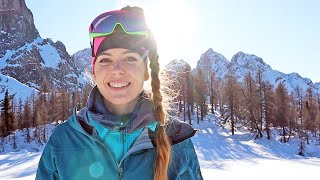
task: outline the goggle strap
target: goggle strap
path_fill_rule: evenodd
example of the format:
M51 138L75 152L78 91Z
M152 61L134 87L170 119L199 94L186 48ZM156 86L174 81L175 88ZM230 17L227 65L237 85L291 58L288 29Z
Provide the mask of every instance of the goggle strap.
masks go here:
M95 57L93 45L93 42L90 42L91 49L92 57Z

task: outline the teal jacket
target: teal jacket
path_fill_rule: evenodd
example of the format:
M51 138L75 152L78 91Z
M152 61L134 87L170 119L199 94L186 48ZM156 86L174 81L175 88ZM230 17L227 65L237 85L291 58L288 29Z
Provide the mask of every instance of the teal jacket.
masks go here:
M94 128L79 118L76 114L76 109L66 123L59 124L52 134L43 152L37 169L36 180L116 180L120 179L131 180L153 180L153 175L154 163L156 155L156 144L154 139L156 134L156 130L147 126L143 127L140 134L132 146L119 162L115 159L113 154L99 138ZM201 173L199 163L194 148L193 144L190 138L197 132L189 125L178 121L173 121L167 130L169 136L173 145L172 146L171 158L168 173L169 180L199 180L203 179Z

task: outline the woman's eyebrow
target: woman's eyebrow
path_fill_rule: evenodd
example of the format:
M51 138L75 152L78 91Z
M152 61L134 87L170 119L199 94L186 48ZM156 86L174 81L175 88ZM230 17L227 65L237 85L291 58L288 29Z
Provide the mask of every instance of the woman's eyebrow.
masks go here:
M112 56L112 53L104 52L103 52L99 55L103 55Z
M135 53L137 52L127 49L129 50L125 50L122 54L126 54ZM113 53L103 52L99 55L102 55L113 56Z
M136 53L136 52L128 49L124 51L123 54Z

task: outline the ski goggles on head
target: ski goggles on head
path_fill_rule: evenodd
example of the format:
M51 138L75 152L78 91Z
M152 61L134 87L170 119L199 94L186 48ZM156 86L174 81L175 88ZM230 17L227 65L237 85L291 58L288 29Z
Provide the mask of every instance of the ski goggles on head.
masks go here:
M104 13L95 18L92 22L89 28L89 34L90 38L93 38L105 36L109 35L114 32L115 29L117 25L119 25L125 33L135 35L141 35L148 36L149 34L149 30L146 25L143 13L134 11L118 10L114 11L112 11Z

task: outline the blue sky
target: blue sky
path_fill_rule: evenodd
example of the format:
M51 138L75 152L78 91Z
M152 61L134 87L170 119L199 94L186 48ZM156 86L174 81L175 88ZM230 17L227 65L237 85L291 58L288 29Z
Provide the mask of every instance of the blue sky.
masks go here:
M286 73L297 72L303 77L308 77L314 82L320 82L320 10L320 1L314 0L221 0L115 0L57 0L53 1L33 0L26 0L27 5L33 13L36 26L42 38L51 38L55 41L60 40L66 45L67 51L71 54L79 50L89 47L88 27L94 17L105 11L119 8L127 4L142 6L145 10L148 22L154 33L158 42L160 58L163 66L173 59L182 59L190 63L194 68L201 54L210 48L231 60L233 55L240 51L250 54L254 54L260 57L274 69Z

